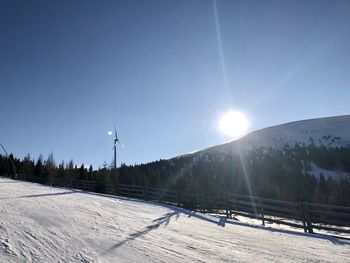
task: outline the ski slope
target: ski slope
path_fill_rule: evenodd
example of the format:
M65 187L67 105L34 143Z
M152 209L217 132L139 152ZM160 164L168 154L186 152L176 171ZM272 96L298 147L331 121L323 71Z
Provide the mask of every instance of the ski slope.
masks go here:
M6 179L0 179L0 262L349 262L350 254L350 241L319 235L312 235L279 229L267 228L251 224L217 218L170 206L124 198L115 197L61 188L55 188Z

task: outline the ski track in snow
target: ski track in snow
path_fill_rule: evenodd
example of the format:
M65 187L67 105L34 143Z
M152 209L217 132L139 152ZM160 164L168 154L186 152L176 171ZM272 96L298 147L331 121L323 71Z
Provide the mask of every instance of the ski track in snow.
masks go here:
M229 220L222 223L218 218L170 206L119 197L108 196L61 188L55 188L6 179L0 179L0 262L349 262L350 254L350 241L322 235L311 235L298 232L285 231Z

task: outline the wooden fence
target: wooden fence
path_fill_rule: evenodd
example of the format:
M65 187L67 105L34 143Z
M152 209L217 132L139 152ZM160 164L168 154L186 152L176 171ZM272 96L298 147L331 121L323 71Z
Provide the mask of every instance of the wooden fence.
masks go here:
M70 187L87 191L103 193L155 201L164 203L168 203L196 211L200 211L204 213L224 214L228 217L239 215L254 218L261 220L263 225L267 222L281 224L304 229L305 232L313 233L315 229L320 230L333 231L350 234L350 207L346 207L302 202L292 202L230 193L210 193L200 194L196 193L186 194L168 189L151 187L139 185L132 185L120 184L116 185L103 183L94 181L80 180L65 182L50 182L36 178L23 178L19 174L17 179L29 181L48 185Z
M135 198L140 198L146 200L157 201L167 203L171 203L177 205L180 203L178 199L178 195L176 191L168 189L150 187L138 185L133 185L119 184L115 186L111 184L106 184L104 193L113 195L117 195ZM99 184L95 181L74 181L72 187L78 189L88 191L95 192Z
M281 224L304 229L305 232L313 233L315 229L340 232L350 234L350 207L335 206L301 202L291 202L251 196L229 193L220 194L216 193L208 193L200 195L195 193L191 194L183 195L174 190L136 185L119 184L118 186L107 185L105 193L110 194L156 201L175 205L206 213L224 214L228 217L235 215L240 215L261 220L263 225L267 222ZM72 186L76 188L89 191L95 191L96 187L96 182L88 181L79 181Z

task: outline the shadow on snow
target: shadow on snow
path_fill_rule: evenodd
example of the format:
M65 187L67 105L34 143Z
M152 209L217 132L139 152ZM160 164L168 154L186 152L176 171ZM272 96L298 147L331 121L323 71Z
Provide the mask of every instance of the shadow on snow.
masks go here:
M165 227L168 225L172 217L176 216L176 220L179 216L180 212L178 211L172 211L174 212L169 212L158 218L152 221L152 223L144 228L143 230L137 231L132 233L126 238L122 241L112 246L107 250L100 255L101 256L105 255L122 246L129 241L135 240L136 239L142 236L146 235L153 230L154 230L158 228L163 225Z

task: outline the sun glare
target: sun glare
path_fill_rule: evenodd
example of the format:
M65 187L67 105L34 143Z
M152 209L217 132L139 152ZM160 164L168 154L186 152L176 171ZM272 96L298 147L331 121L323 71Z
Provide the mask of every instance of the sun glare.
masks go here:
M238 138L244 135L248 129L249 123L247 119L243 113L238 111L230 111L226 113L225 113L221 119L220 120L220 129L225 135L229 136L234 139Z
M112 135L112 131L108 131L108 135L111 136Z

